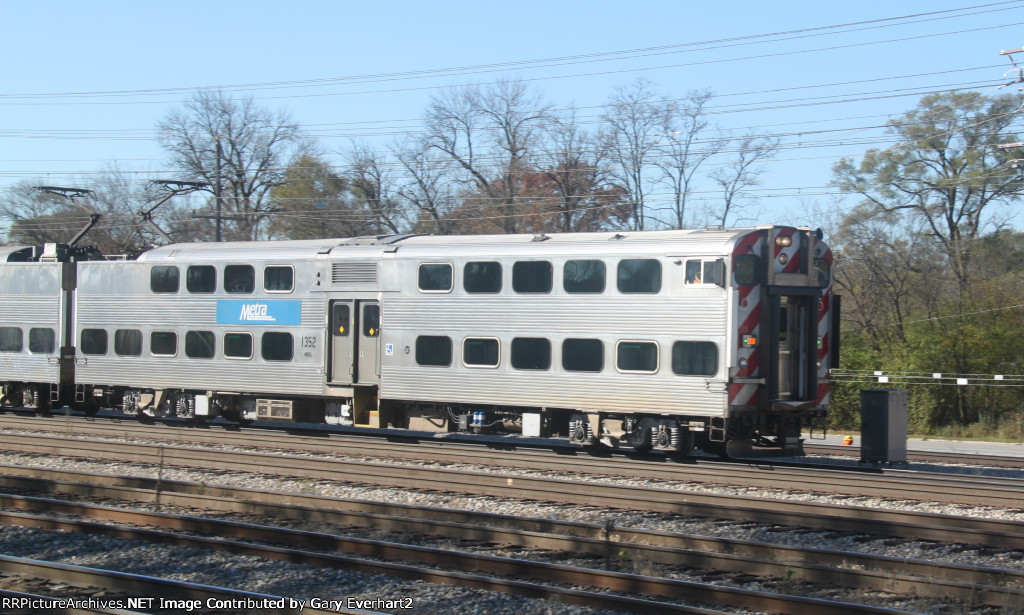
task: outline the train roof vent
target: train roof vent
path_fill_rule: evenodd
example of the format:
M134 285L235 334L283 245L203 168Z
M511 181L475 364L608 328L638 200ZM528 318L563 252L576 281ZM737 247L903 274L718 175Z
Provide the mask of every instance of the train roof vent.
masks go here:
M375 286L377 282L377 260L349 260L332 263L331 280L333 286L357 286L361 287L370 286Z

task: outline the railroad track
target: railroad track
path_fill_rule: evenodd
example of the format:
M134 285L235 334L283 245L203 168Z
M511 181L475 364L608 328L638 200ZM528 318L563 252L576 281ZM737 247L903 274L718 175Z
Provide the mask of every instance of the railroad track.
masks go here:
M763 489L770 485L789 491L842 494L848 496L914 500L975 506L981 503L988 506L1018 508L1024 500L1024 479L933 473L891 469L832 466L823 467L768 461L740 463L700 459L685 463L617 458L610 459L560 451L527 449L509 453L479 446L436 442L389 442L383 451L379 440L300 437L281 439L274 434L258 433L232 433L229 438L223 432L181 428L153 429L133 424L97 425L86 422L66 423L64 432L66 436L144 438L184 445L229 445L234 448L289 451L307 454L345 455L338 463L350 463L353 458L416 460L453 465L453 458L460 463L544 473L578 473L641 479L652 481L694 482ZM33 423L22 420L6 421L2 417L0 427L20 425L31 430ZM0 433L0 445L14 446L18 436ZM70 452L72 444L58 444ZM38 436L52 439L52 434Z
M0 590L0 595L11 600L2 613L33 615L40 613L83 614L143 615L150 612L195 611L213 615L241 615L257 611L271 615L305 613L312 615L325 615L341 613L356 615L376 615L371 611L342 608L329 610L291 605L286 597L269 595L101 569L0 555L0 573L22 575L61 585L60 596L44 595ZM68 585L84 588L87 593L76 595L69 591ZM101 597L94 596L96 588L106 589L109 593ZM64 529L74 527L69 523Z
M594 454L574 445L563 444L540 444L535 441L512 438L485 439L448 434L444 439L410 432L396 432L392 430L358 431L286 424L257 424L242 426L234 423L218 422L194 424L181 419L151 419L141 423L134 417L106 412L91 418L79 413L62 412L40 417L28 411L11 413L8 408L8 414L0 414L0 429L6 428L33 431L59 431L69 434L108 436L113 432L141 438L223 443L226 433L244 443L248 436L269 438L282 450L308 448L332 453L344 448L367 454L382 454L381 441L387 442L387 446L399 448L417 445L456 448L529 452L540 455L549 454L563 457L578 457L627 459L672 465L708 464L715 461L713 457L697 456L679 462L658 454L638 454L629 449L610 449ZM992 455L908 450L908 461L926 463L942 463L1011 468L1024 468L1024 456ZM860 459L860 447L817 444L810 440L804 443L805 453ZM768 464L778 467L790 466L815 467L814 461L788 461L783 458L760 458L738 462ZM868 464L847 470L869 472L882 470L880 466ZM289 439L299 439L302 443L290 444ZM283 432L288 438L279 438ZM166 434L164 429L177 435Z
M539 519L527 519L478 513L459 513L455 522L452 511L422 507L376 504L372 513L344 508L361 508L369 503L324 500L343 509L294 504L284 507L251 499L247 490L224 489L220 496L196 500L176 490L195 491L198 485L163 485L175 488L174 504L188 504L224 514L243 508L250 514L269 518L314 519L333 526L396 531L418 535L451 538L605 558L605 562L636 561L788 579L806 582L947 599L1005 608L1024 602L1024 585L1024 573L846 552L696 536ZM256 540L298 547L330 547L349 554L367 554L408 563L447 563L445 554L363 540L196 518L143 512L17 496L0 496L2 508L77 515L85 518L226 537L236 540ZM48 477L11 481L14 486L111 498L139 497L145 489L140 486L103 488L101 484L70 481L54 472ZM565 579L570 582L614 589L621 580ZM0 521L9 524L23 524L19 515L0 513ZM480 565L475 558L456 566L462 571ZM490 572L499 575L511 563L501 560ZM551 578L551 573L542 567L532 573L541 578ZM673 591L652 583L647 591ZM104 528L85 531L115 531Z
M1024 549L1024 522L820 503L803 501L569 480L539 476L497 474L432 467L360 462L330 458L317 458L93 440L35 435L31 439L0 433L0 449L45 455L58 455L89 459L217 470L254 467L280 476L506 498L536 500L577 505L589 504L628 510L748 521L789 526L1018 549ZM6 472L19 473L19 468L5 468Z

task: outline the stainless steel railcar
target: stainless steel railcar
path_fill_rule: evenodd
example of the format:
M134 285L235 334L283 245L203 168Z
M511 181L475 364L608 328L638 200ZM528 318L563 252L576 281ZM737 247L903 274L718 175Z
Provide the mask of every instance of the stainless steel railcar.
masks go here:
M767 226L749 229L494 236L390 236L333 240L171 245L146 252L136 260L55 263L73 271L74 302L47 286L53 312L62 314L55 328L73 331L62 357L55 351L46 360L65 369L63 381L52 374L28 380L47 386L56 402L153 414L308 421L466 431L520 431L529 435L561 434L582 445L627 445L686 454L695 444L711 451L736 454L749 444L798 449L801 425L828 412L828 372L834 349L835 300L831 293L831 255L819 235L805 228ZM4 390L24 390L26 379L7 367L0 349ZM15 297L5 285L0 301L0 326ZM1 275L18 277L20 269L7 262ZM73 387L66 381L73 365Z

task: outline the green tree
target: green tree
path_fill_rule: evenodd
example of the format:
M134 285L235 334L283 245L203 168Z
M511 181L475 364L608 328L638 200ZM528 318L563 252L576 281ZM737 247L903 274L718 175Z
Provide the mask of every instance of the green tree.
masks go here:
M288 167L283 176L281 185L275 187L271 193L270 204L275 213L267 231L273 238L310 239L332 237L349 237L366 234L370 229L364 213L353 207L350 199L349 182L322 159L311 154L303 154L296 158Z
M997 260L979 252L1004 227L1024 182L1009 160L1022 157L1020 150L998 146L1017 140L1018 102L1011 96L988 98L974 92L933 94L922 99L918 107L889 123L889 132L898 138L897 144L884 150L870 150L858 164L846 158L836 165L834 183L844 191L863 197L859 205L847 216L838 239L841 266L837 269L837 286L850 297L844 325L846 348L859 348L859 358L876 363L861 368L968 374L988 372L1007 362L988 341L1004 329L1006 314L989 302L992 282L1007 279ZM933 428L953 421L965 425L977 422L996 397L978 387L923 387L919 397L928 399L929 411L920 417L922 424Z

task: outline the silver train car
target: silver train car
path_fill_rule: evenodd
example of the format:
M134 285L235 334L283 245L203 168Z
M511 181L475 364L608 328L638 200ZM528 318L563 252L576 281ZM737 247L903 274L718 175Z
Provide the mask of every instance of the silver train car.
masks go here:
M153 249L132 260L61 260L58 247L9 249L10 260L0 264L0 372L5 404L38 407L67 404L90 412L102 407L143 415L318 422L440 431L490 432L563 437L584 446L625 446L685 455L695 446L724 455L744 454L752 445L798 451L802 426L826 416L829 402L828 371L837 359L838 298L832 295L832 255L818 233L806 228L765 226L745 229L476 236L387 236L327 240L178 244Z

